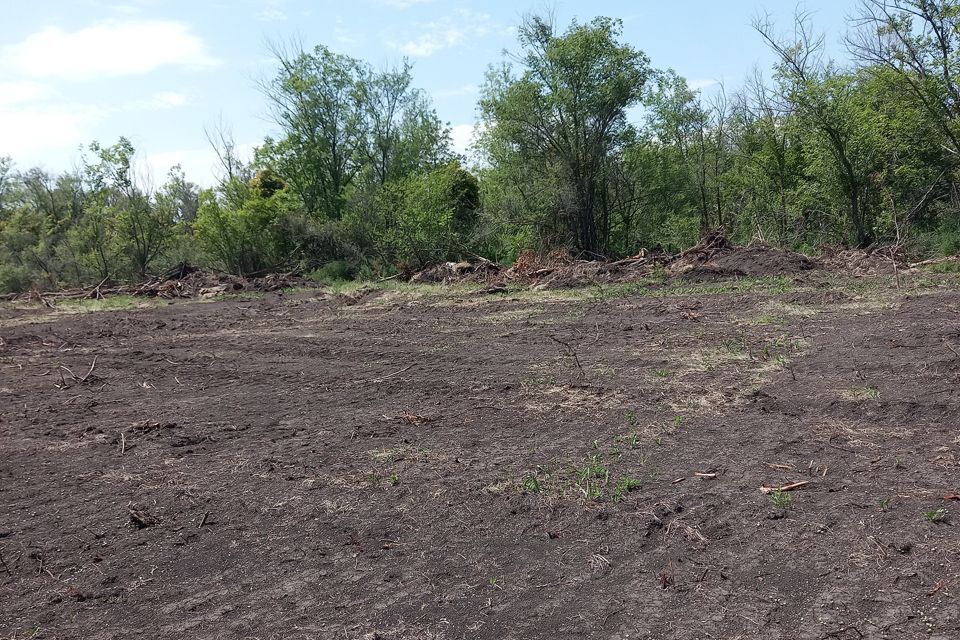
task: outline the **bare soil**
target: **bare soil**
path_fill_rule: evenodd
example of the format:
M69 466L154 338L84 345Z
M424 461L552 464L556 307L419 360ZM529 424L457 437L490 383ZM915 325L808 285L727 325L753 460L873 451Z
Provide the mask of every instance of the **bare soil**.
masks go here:
M766 280L477 296L459 289L412 287L337 295L317 291L69 314L40 307L0 306L0 638L382 638L657 638L827 639L960 637L960 538L957 534L960 482L960 295L954 279L868 280ZM799 483L795 490L770 494L760 490Z

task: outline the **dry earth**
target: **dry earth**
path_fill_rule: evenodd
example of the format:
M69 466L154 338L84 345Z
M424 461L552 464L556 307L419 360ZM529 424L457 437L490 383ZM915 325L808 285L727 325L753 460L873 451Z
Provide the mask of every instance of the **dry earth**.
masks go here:
M410 286L340 295L316 291L79 313L7 304L0 312L0 638L144 638L543 638L946 639L960 637L960 544L955 525L960 487L960 295L955 280L915 278L896 289L890 279L734 280L697 285L637 286L479 296L457 289ZM780 495L759 489L808 482Z

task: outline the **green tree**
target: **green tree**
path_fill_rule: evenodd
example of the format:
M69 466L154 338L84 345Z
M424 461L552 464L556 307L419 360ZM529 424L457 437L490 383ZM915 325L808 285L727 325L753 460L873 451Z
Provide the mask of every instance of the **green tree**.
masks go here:
M857 76L839 72L830 61L824 58L822 36L814 36L807 15L797 14L794 39L777 37L769 20L755 20L754 27L779 59L776 74L778 96L804 125L819 134L824 153L816 159L820 166L827 168L832 172L847 203L847 216L856 245L863 247L873 242L873 230L869 219L870 209L865 197L868 186L868 174L862 155L855 146L859 124L851 98L857 88Z
M312 53L297 49L288 52L276 46L273 53L281 68L274 80L261 86L269 102L273 119L283 132L283 137L275 141L268 138L260 150L260 156L286 179L302 201L308 212L334 221L342 216L347 198L347 192L361 168L360 157L365 144L362 86L363 70L359 61L344 55L335 53L324 46L317 46Z
M238 275L248 275L288 267L293 260L293 251L284 230L284 219L294 208L291 195L285 186L278 187L259 173L250 184L240 183L236 178L218 191L208 189L200 193L197 217L192 226L200 248L207 253L218 266ZM240 205L236 206L238 193L245 194Z
M563 35L558 35L552 25L542 18L533 16L526 19L520 28L519 37L522 53L513 58L521 72L515 76L509 63L490 71L480 104L481 113L487 132L484 145L488 160L494 165L521 163L543 175L558 174L570 185L571 200L565 226L577 248L593 254L604 254L609 246L610 214L605 202L607 166L622 150L629 137L627 110L640 102L643 88L650 74L648 59L643 53L621 42L622 23L608 18L598 18L585 26L574 22Z
M429 173L410 176L402 180L389 183L379 193L376 204L377 215L371 230L373 244L378 246L382 257L389 262L405 269L417 269L433 262L461 257L470 242L472 233L478 221L480 204L480 188L476 178L454 161Z

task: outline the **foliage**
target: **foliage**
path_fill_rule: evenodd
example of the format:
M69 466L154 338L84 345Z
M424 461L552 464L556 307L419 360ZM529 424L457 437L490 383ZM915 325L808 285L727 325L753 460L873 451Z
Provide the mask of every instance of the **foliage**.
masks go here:
M408 269L417 269L433 262L455 258L469 243L471 234L477 222L480 204L479 184L476 178L461 167L458 162L452 162L426 174L413 176L384 185L375 200L373 220L352 220L357 227L366 227L368 232L367 243L379 247L382 261Z
M284 187L273 191L264 187L264 182L255 180L249 185L242 185L232 181L219 193L209 190L201 192L197 217L193 227L199 246L223 268L238 275L247 275L282 268L288 264L291 257L283 228L284 215L292 208L290 195ZM239 206L234 206L234 202L225 196L225 192L246 193Z
M617 41L622 34L622 23L608 18L598 18L585 26L574 22L562 36L557 34L552 24L537 16L527 18L518 31L522 53L514 57L520 72L517 76L509 63L490 69L480 107L486 130L483 146L490 164L515 167L535 180L534 184L553 186L539 215L553 218L547 229L566 235L565 241L586 252L598 254L608 251L611 225L607 186L614 173L611 165L630 139L632 130L627 121L627 109L640 103L641 93L650 73L648 59L643 53Z
M414 85L414 68L406 59L383 70L325 47L273 47L277 73L261 85L277 130L245 161L224 124L206 135L222 166L214 188L201 191L175 166L157 189L140 174L133 145L124 137L111 145L89 144L77 169L56 175L37 168L19 169L10 158L0 158L0 289L7 291L143 279L183 260L247 275L275 269L298 270L325 281L412 271L434 262L481 256L508 263L526 250L564 249L581 256L624 257L643 249L677 251L696 243L705 230L722 227L735 242L755 240L814 252L823 245L892 245L912 255L956 254L960 244L960 1L863 0L848 35L849 64L830 59L808 16L800 13L785 33L763 18L753 24L777 59L767 78L757 70L733 93L722 86L699 90L670 69L653 69L646 55L626 41L620 21L604 17L558 30L547 17L529 16L519 26L517 51L489 68L478 105L477 166L466 167L451 149L450 133L425 92Z

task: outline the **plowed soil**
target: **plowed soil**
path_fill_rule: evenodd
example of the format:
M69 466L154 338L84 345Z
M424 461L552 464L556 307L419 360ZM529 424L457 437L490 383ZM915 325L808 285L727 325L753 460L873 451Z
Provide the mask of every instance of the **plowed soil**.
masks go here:
M960 490L960 293L955 283L894 284L887 280L794 285L780 281L717 283L663 289L474 295L436 288L405 288L343 296L314 292L66 315L42 309L0 308L0 638L316 638L377 639L478 638L759 639L960 638L960 503L952 499ZM759 489L807 483L773 495Z

